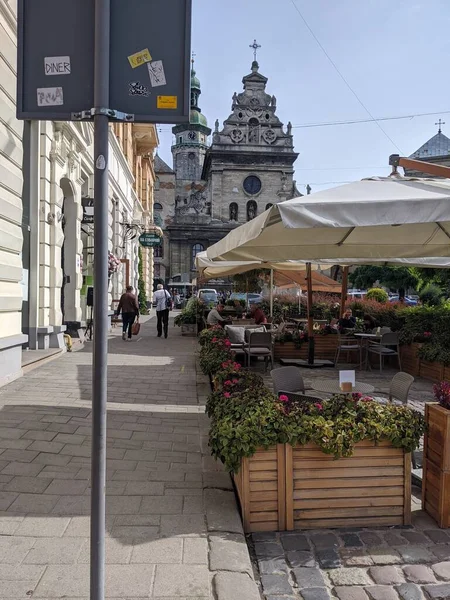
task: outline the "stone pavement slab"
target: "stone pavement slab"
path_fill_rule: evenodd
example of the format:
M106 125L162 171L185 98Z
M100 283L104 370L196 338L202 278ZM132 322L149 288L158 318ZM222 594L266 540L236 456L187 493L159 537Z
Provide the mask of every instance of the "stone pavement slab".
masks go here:
M122 341L119 329L114 329L109 341L107 459L106 598L170 600L256 600L260 598L230 478L210 456L207 444L208 422L203 410L210 383L196 369L197 339L181 337L179 329L170 327L168 340L156 338L154 319L143 325L139 337L130 343ZM90 525L91 382L92 360L91 348L87 345L84 349L45 364L0 390L0 600L21 597L83 599L89 597Z

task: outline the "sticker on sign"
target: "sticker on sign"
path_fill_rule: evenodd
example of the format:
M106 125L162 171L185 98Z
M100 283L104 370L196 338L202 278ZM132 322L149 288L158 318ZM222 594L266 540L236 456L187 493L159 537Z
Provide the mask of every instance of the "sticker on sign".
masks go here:
M128 59L132 68L136 68L146 63L151 62L152 58L148 49L148 48L129 56L128 55Z
M151 62L147 65L149 73L151 83L152 87L156 87L166 85L166 80L163 63L161 60Z
M63 105L63 87L50 87L46 88L37 88L37 104L39 107L54 106L59 106Z
M166 109L177 109L178 100L177 96L158 96L157 99L157 109L163 110Z
M49 76L56 75L71 75L71 64L69 56L61 56L59 57L44 57L44 63L45 75Z

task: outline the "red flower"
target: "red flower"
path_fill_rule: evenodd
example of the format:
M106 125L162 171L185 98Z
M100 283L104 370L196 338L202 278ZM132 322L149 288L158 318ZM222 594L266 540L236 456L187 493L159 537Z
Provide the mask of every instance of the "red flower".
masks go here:
M426 337L431 337L432 333L428 331L427 331L423 333L423 336Z
M234 385L238 384L239 382L239 380L237 379L233 379L232 382Z
M314 405L319 411L323 410L323 405L319 403L315 403Z
M224 344L226 347L230 347L231 345L231 344L230 340L224 340Z
M279 395L279 401L284 402L288 402L289 400L288 396L283 394Z
M231 386L232 384L233 383L229 380L228 380L224 382L224 385L227 386Z
M230 398L231 396L232 395L228 392L225 392L224 395L225 398Z

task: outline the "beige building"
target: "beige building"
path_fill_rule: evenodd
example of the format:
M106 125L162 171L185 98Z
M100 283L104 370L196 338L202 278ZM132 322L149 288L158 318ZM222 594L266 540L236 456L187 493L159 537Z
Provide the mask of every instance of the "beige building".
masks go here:
M21 375L21 364L22 344L28 340L22 333L21 311L24 300L27 296L27 285L21 283L23 279L21 252L22 254L22 145L23 125L15 119L16 75L16 25L15 2L0 0L0 386Z
M85 326L91 314L86 301L89 287L96 287L93 279L94 249L93 215L95 210L93 183L93 125L89 122L19 122L15 119L16 73L16 16L13 2L0 0L0 386L21 375L22 349L65 348L63 334L67 331L74 335ZM155 125L116 124L111 126L109 138L109 182L110 216L109 221L110 315L126 284L138 288L140 254L147 297L151 301L153 278L153 250L143 249L139 253L139 234L153 224L154 153L158 143Z

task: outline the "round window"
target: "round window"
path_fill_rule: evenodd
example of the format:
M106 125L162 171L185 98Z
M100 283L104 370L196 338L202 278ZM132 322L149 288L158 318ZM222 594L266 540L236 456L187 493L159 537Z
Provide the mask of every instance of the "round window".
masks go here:
M261 181L257 176L251 175L244 180L243 186L245 191L245 192L251 195L255 195L259 193L261 191L261 187L262 187Z

